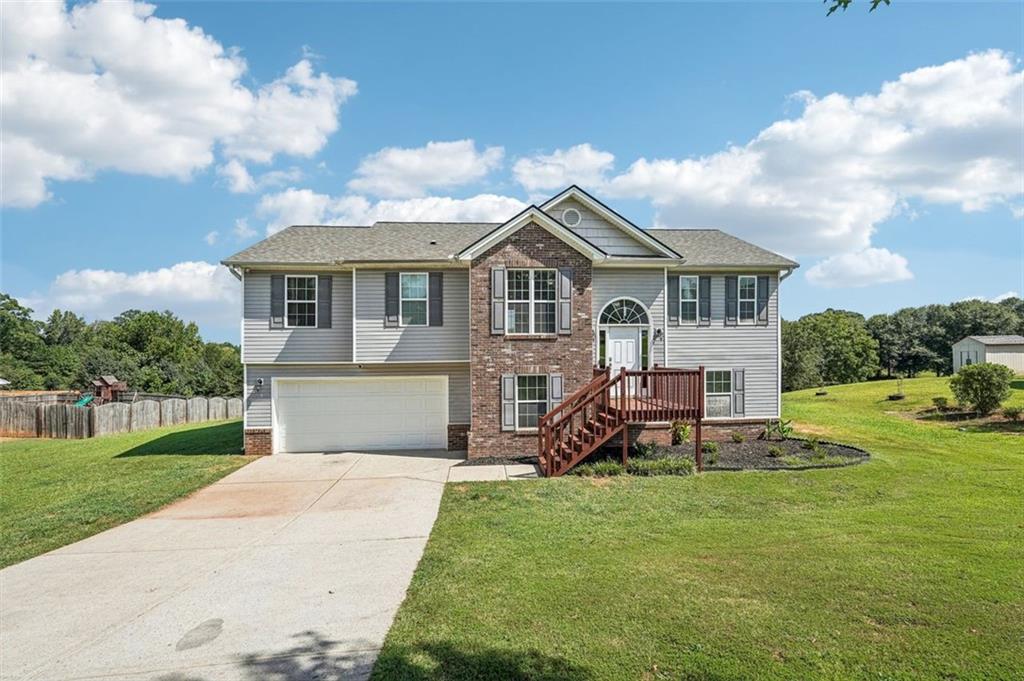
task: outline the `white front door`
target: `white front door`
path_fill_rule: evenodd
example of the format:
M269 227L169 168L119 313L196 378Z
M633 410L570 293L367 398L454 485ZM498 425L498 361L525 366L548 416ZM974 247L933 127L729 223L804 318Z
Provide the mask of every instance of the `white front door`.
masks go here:
M622 368L631 371L640 370L640 329L632 327L608 327L606 339L608 356L606 359L611 371L611 376L618 374Z

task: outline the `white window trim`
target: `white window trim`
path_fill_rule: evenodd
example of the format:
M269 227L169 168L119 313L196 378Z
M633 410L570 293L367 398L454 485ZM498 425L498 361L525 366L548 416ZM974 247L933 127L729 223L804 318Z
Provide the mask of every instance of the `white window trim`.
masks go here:
M429 326L430 317L429 290L429 273L425 272L399 272L399 327L410 327ZM426 277L425 297L421 298L405 298L402 293L402 279L406 276L421 276ZM426 309L425 320L424 324L406 324L404 321L403 307L406 300L413 301L424 301Z
M733 418L734 394L734 385L733 370L724 368L705 368L705 377L703 389L704 391L704 402L706 406L708 396L728 396L729 400L729 416L705 416L705 420L728 419ZM729 381L730 391L727 393L708 393L708 374L713 372L727 372L729 375Z
M558 270L553 268L528 268L512 267L506 268L505 279L505 304L504 308L505 322L505 335L520 336L526 335L545 336L552 336L557 334L558 323L557 319L558 309ZM534 277L536 272L550 272L554 273L555 300L535 300ZM508 314L510 304L523 304L528 303L529 330L524 332L520 331L512 331L509 323ZM536 304L552 304L555 308L555 329L551 331L538 332L535 330L536 310ZM513 271L522 271L529 272L528 300L511 300L510 277Z
M318 328L318 292L319 279L317 275L285 275L285 308L284 313L285 328L309 329L314 328ZM314 319L312 325L291 325L288 321L289 317L288 310L289 302L298 303L307 303L312 302L314 309ZM288 295L289 287L287 282L291 279L310 279L311 277L314 282L313 290L314 292L314 297L312 301L302 300L289 300Z
M756 325L758 318L757 302L758 298L758 284L756 275L738 275L737 280L737 305L736 312L737 324L745 324ZM753 298L743 298L741 295L743 279L753 279L754 283L754 294ZM753 317L749 320L742 319L742 302L753 302Z
M519 426L519 412L518 408L520 403L527 404L545 404L545 413L550 410L550 378L548 374L515 374L514 407L515 432L536 432L538 427ZM533 378L540 377L544 379L546 400L519 400L519 385L518 383L520 378Z
M679 308L678 312L679 316L679 323L687 325L695 325L699 323L700 319L700 277L697 275L681 275L679 278ZM684 300L683 295L683 288L682 284L684 279L692 279L696 281L696 297L693 299L695 315L693 320L684 320L682 311L684 302L692 302L688 299Z

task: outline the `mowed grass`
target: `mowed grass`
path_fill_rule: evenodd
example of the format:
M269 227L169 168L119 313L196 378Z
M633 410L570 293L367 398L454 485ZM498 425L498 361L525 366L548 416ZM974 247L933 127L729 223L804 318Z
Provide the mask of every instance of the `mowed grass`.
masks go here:
M956 425L920 422L905 414L948 392L948 378L905 380L906 401L888 402L895 381L835 387L823 398L810 391L784 395L784 411L807 434L861 446L874 454L871 462L847 468L798 472L709 473L687 478L577 479L448 485L430 541L373 673L373 679L995 679L1021 678L1024 667L1024 435L959 431ZM1012 401L1024 405L1024 391L1017 390Z
M82 440L17 439L0 442L0 567L7 566L86 537L155 510L210 483L245 464L249 460L242 455L242 426L240 420L210 424L200 424Z

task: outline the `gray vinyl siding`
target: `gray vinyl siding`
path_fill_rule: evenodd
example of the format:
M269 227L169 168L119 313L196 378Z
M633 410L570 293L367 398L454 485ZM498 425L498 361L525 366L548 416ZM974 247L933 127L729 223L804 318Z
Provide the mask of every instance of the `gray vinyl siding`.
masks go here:
M244 353L243 362L280 362L311 361L315 362L352 361L351 286L351 272L333 273L332 298L332 328L325 328L270 329L270 283L272 274L286 274L282 272L245 272L243 298L243 341ZM289 272L289 274L308 274L304 272Z
M682 325L665 327L668 338L668 367L693 368L703 365L707 369L745 369L745 413L742 418L765 418L779 416L778 371L778 275L769 275L768 326L747 325L724 326L725 304L725 280L722 274L711 275L711 326Z
M470 420L470 384L468 363L458 364L416 365L376 365L360 367L356 365L248 365L246 373L245 399L246 428L268 428L272 426L271 403L272 378L320 378L362 376L405 376L448 375L449 411L449 424L468 424ZM263 378L263 384L258 392L254 391L256 380Z
M649 256L655 253L647 247L578 202L571 200L567 200L548 211L557 221L562 222L562 212L570 208L576 209L582 215L580 224L570 229L606 252L615 255L640 256Z
M381 270L356 270L356 361L367 362L469 361L469 270L445 270L443 288L443 326L385 327L385 272Z
M636 298L647 308L654 329L664 329L665 312L664 273L663 269L641 269L631 270L595 268L593 272L592 295L593 310L592 315L595 325L595 345L599 340L596 332L600 314L606 304L620 297ZM653 342L650 355L650 363L664 364L663 336ZM597 349L595 348L595 362Z

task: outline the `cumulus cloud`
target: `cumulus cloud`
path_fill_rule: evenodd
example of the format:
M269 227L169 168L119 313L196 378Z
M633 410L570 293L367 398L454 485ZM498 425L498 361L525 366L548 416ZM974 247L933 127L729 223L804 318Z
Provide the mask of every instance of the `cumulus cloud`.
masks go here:
M602 186L605 182L607 173L613 168L614 156L610 153L596 149L587 142L565 149L556 150L550 154L541 154L518 159L513 166L513 174L517 182L530 192L561 190L573 183L585 188Z
M180 263L159 269L134 272L92 269L70 270L61 274L53 281L45 298L46 307L71 309L92 319L108 319L128 309L169 309L182 318L201 323L222 324L225 319L238 314L240 286L237 280L222 266L202 261Z
M912 279L913 275L909 269L907 259L884 248L867 248L857 252L845 253L830 257L812 266L807 272L806 277L810 283L828 288L860 287L868 285L903 281Z
M281 192L264 195L257 206L256 215L267 220L266 230L269 235L289 225L298 224L368 225L378 221L437 221L504 222L525 208L525 204L518 199L492 194L482 194L462 199L446 197L425 197L396 200L372 201L360 195L333 196L314 192L309 189L290 188Z
M226 183L231 193L250 193L295 182L301 180L303 175L300 169L293 167L288 169L274 170L263 173L256 177L252 176L245 165L237 159L231 159L217 168L217 173Z
M356 176L347 185L352 191L390 198L424 197L429 190L449 189L480 180L493 170L500 166L504 155L504 149L498 145L478 150L473 139L465 139L451 142L428 142L424 147L412 148L388 147L364 158L355 171Z
M236 220L232 231L237 240L245 240L254 236L257 234L256 230L249 226L247 219L243 218L240 218Z
M215 230L212 230L205 235L204 240L208 245L214 245L217 243L219 236L219 231Z
M337 127L340 105L357 91L354 81L315 72L308 59L296 63L281 77L254 89L241 84L248 65L234 48L226 48L202 30L181 20L155 17L156 6L140 2L97 2L66 7L60 2L5 2L2 30L3 127L0 138L4 148L2 171L4 205L31 207L50 198L49 181L86 179L102 169L185 180L214 162L216 149L240 163L231 168L235 182L243 182L241 162L269 163L279 154L308 157L320 150Z

